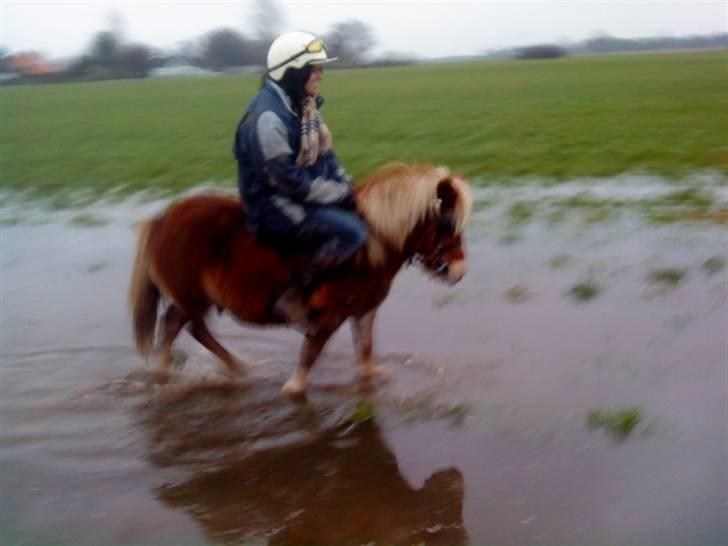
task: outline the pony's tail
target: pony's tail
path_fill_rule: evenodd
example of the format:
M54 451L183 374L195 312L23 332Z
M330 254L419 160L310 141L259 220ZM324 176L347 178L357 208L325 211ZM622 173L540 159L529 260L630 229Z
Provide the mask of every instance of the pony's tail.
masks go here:
M137 251L133 267L129 291L129 303L132 314L132 320L133 332L137 348L141 355L148 358L152 350L154 341L160 292L149 276L149 265L148 244L152 229L155 224L155 220L146 220L140 226L137 245Z

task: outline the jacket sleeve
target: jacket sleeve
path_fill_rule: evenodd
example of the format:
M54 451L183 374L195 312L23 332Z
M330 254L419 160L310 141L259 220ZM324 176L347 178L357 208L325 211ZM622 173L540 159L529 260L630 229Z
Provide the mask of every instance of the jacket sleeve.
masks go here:
M338 182L346 183L348 185L352 185L352 177L350 176L339 162L333 149L324 154L323 159L326 164L326 171L332 178Z
M350 198L351 190L348 184L342 184L336 180L320 177L312 177L306 169L296 165L293 151L289 144L287 131L284 124L274 112L266 111L258 119L256 126L257 138L262 157L263 170L269 183L282 193L297 202L325 205L336 205Z

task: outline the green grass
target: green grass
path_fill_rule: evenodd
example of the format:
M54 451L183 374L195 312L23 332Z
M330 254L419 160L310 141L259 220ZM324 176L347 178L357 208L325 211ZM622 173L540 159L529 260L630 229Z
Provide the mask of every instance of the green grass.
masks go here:
M350 412L348 416L347 421L360 424L376 420L377 413L376 408L371 401L365 399L360 401Z
M654 269L649 272L647 278L649 282L666 286L673 287L677 286L684 278L687 273L686 269L675 267L668 267L666 268Z
M603 428L620 439L626 438L641 420L641 412L639 408L627 408L619 410L611 410L600 408L595 408L590 411L587 416L587 423L590 428Z
M514 225L518 225L526 223L531 220L534 214L534 204L524 201L519 201L511 205L508 211L508 215L512 224Z
M505 212L511 224L515 226L525 224L538 218L553 224L576 218L587 224L593 224L613 220L626 211L640 214L648 221L654 223L669 223L678 222L720 224L728 224L728 208L720 206L711 193L705 189L690 188L682 190L676 190L660 196L633 199L623 198L599 197L586 190L565 198L543 198L538 201L520 200L514 203Z
M522 303L526 301L531 298L531 293L528 287L522 284L517 284L508 289L505 293L505 298L509 301L515 303Z
M79 213L73 217L70 221L73 225L84 227L98 227L107 225L109 222L108 220L90 213Z
M581 302L588 301L597 297L601 292L601 288L592 280L586 280L575 285L569 290L568 294L574 299Z
M660 55L627 55L526 62L508 61L414 66L377 69L326 71L323 90L328 102L323 112L333 132L336 149L343 163L358 179L390 160L443 163L484 183L531 175L559 180L582 176L608 176L627 171L651 172L676 178L704 168L728 173L728 54L721 52ZM124 194L145 188L161 193L176 192L208 180L234 186L236 167L230 152L236 123L259 85L257 76L223 76L202 79L144 80L0 88L0 186L47 197L73 190L91 188L97 195L113 189Z

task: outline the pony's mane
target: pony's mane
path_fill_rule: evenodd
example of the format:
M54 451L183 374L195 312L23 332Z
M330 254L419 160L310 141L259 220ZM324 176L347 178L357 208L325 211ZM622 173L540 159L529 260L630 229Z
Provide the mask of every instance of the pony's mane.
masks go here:
M358 206L370 227L371 232L367 242L367 251L370 262L379 265L385 258L385 246L401 250L413 229L430 214L437 211L439 204L437 193L438 183L447 178L458 195L454 213L455 229L456 233L461 233L469 217L472 206L472 194L467 183L461 176L451 175L447 168L422 164L408 165L401 162L384 166L365 179L358 189Z

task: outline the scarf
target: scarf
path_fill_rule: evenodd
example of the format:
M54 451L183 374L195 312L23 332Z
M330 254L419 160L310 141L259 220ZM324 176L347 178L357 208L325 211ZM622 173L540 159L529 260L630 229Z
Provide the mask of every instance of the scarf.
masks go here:
M317 107L315 98L310 96L305 98L302 106L301 125L301 138L300 151L295 164L301 166L308 167L316 163L319 153L325 153L332 149L332 136Z

